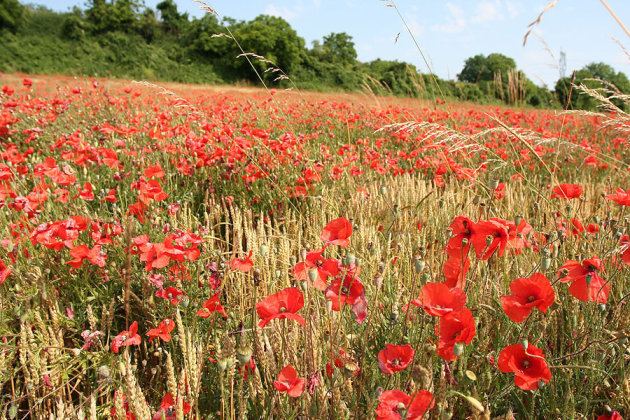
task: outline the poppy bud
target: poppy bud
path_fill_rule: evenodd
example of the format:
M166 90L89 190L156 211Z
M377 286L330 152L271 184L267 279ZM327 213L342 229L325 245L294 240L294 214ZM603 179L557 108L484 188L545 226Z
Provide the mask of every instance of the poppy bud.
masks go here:
M529 345L529 344L527 339L525 339L521 341L521 344L525 351L526 353Z
M362 266L361 265L361 261L362 262L361 258L357 257L355 261L355 265L358 267Z
M395 310L393 311L392 312L389 321L391 322L389 323L395 324L398 322L399 314L399 312Z
M331 313L332 311L332 307L333 303L332 300L327 300L326 303L326 309L328 313Z
M260 269L257 268L253 270L253 282L255 286L258 286L260 284L261 280L261 274Z
M252 354L253 352L251 348L247 346L237 348L236 356L238 360L241 365L245 365L247 363L251 360Z
M306 259L307 254L307 250L305 249L301 249L300 252L300 256L302 261L305 261Z
M464 344L460 342L458 342L454 345L453 352L455 356L455 357L459 357L464 351Z
M598 306L599 311L602 313L606 313L607 311L607 305L604 303L600 303Z
M426 265L427 264L423 261L417 258L415 258L414 261L414 267L417 274L421 274L424 269L425 269Z
M261 244L259 248L259 254L264 257L267 253L269 248L268 247L267 245Z
M483 413L485 410L482 404L475 398L471 396L466 396L465 398L472 407L481 413Z
M276 269L275 272L275 277L279 279L281 276L281 271L278 269Z
M592 275L591 273L587 273L585 277L585 281L587 288L589 287L592 280Z
M494 190L498 188L499 183L499 179L496 179L496 178L492 180L490 185L492 190Z
M541 262L541 268L545 271L549 270L552 260L549 258L543 258Z
M308 272L308 276L311 283L315 283L317 280L319 276L319 273L317 267L311 267Z
M295 266L297 264L297 260L295 256L290 256L289 261L289 265L291 266Z
M222 373L232 365L232 361L230 357L222 357L224 358L219 358L217 361L217 365L218 367L220 372Z
M355 264L356 258L353 254L346 254L344 258L344 264L345 266L349 266L353 265L354 262Z
M382 286L383 281L383 277L382 276L378 276L375 278L375 282L377 289L380 289Z
M384 186L380 186L379 190L381 195L386 195L387 191L386 187Z
M104 365L103 365L99 367L97 371L98 377L101 380L108 380L110 377L110 371L108 366Z
M515 225L518 227L523 219L523 217L521 216L516 216L515 219Z

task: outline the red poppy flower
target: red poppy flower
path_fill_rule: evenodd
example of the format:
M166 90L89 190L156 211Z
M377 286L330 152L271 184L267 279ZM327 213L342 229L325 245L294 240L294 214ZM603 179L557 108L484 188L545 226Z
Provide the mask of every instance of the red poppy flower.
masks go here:
M111 349L114 353L118 353L121 346L138 345L141 343L141 336L137 333L138 329L138 324L135 320L130 326L128 331L126 330L120 333L112 340Z
M353 377L357 375L360 370L358 365L344 349L339 349L338 357L335 358L332 365L329 363L326 364L326 375L331 378L334 370L333 366L339 368L343 373L345 377Z
M498 366L501 371L506 373L511 372L515 372L515 385L524 390L534 390L539 388L540 382L547 383L551 378L551 373L544 358L543 351L530 344L527 345L527 352L522 344L517 344L506 347L502 350L498 359Z
M475 231L475 222L464 216L457 216L450 226L452 236L447 245L447 254L451 257L458 257L460 260L467 255L470 247L470 242ZM467 245L463 245L465 241Z
M440 318L439 332L438 355L445 360L450 361L456 360L459 356L455 354L454 346L458 343L462 343L469 344L475 336L476 330L475 321L469 308L463 308L456 312L451 312Z
M627 235L623 235L620 241L621 249L621 255L622 261L626 264L630 266L630 237ZM0 268L2 264L0 260Z
M607 303L611 285L598 275L603 269L600 258L594 257L595 258L584 260L581 264L577 261L569 260L558 270L558 277L562 283L570 283L569 292L576 298L581 301L593 301L599 303Z
M364 321L367 315L367 300L365 294L365 290L363 285L357 276L360 268L353 264L346 267L346 273L342 281L342 276L337 277L326 290L325 295L327 299L331 301L333 310L338 311L346 304L351 305L356 321L360 324Z
M629 189L625 191L621 188L616 188L616 193L614 194L610 194L606 195L606 199L611 200L622 206L630 206L630 189Z
M552 193L551 198L556 198L571 199L578 198L583 194L583 189L580 185L576 184L569 184L563 183L565 184L560 184L556 186L552 189Z
M268 323L274 319L291 319L297 321L300 325L305 325L306 321L302 317L296 313L304 306L304 300L302 292L297 287L290 287L267 297L256 304L256 310L261 320L258 325L260 328L264 328Z
M470 260L466 254L464 257L450 256L445 263L443 269L443 273L445 277L444 285L445 285L449 288L463 288L466 283L466 275L470 267Z
M503 183L499 183L495 189L493 191L493 197L498 200L499 200L505 197L505 193L506 185Z
M340 217L329 222L323 229L320 236L320 239L325 242L325 245L338 245L345 248L349 245L349 238L352 233L352 225L346 218Z
M396 372L404 370L413 360L415 353L414 349L409 345L396 345L386 344L386 348L380 351L378 355L379 367L384 374L392 374Z
M70 255L73 259L64 263L74 268L80 268L82 264L84 259L88 259L91 263L100 267L104 267L106 262L106 255L101 252L101 246L97 245L91 249L84 245L80 245L73 247L70 251Z
M617 411L613 411L611 410L606 413L601 415L597 417L597 420L623 420L622 416Z
M419 307L423 307L426 312L433 316L440 317L454 311L457 311L465 306L467 297L463 290L456 288L451 288L441 283L428 283L421 289L419 299L415 299L411 303Z
M326 259L321 256L324 251L324 247L321 250L309 252L307 254L304 262L297 263L292 270L294 276L299 280L306 280L308 284L314 286L317 290L325 291L328 285L327 280L329 276L335 276L339 273L338 262L336 259ZM317 276L314 282L311 283L309 272L309 270L315 266L317 272Z
M219 302L219 294L217 291L213 296L206 300L202 306L202 309L196 313L203 318L208 318L212 313L217 312L221 313L224 317L228 317L224 308Z
M161 401L160 408L157 412L153 415L152 420L176 420L176 403L175 399L170 392L165 395ZM191 409L190 404L184 400L183 403L183 414L187 414Z
M411 396L399 390L389 390L382 393L379 397L379 405L376 409L377 420L419 420L434 406L435 402L433 395L429 391L421 390Z
M534 307L536 307L544 313L555 300L555 294L549 279L540 273L534 273L528 278L517 278L510 284L510 288L513 293L512 295L501 297L501 303L504 311L510 319L516 322L522 322L528 317Z
M12 269L7 267L4 262L0 259L0 284L1 286L12 272Z
M165 342L169 342L171 338L170 333L175 327L173 320L167 318L160 323L157 328L149 330L146 335L152 338L149 339L149 344L154 338L158 337L160 338Z
M181 296L183 296L183 292L174 287L169 287L165 289L161 288L156 292L155 296L166 299L170 301L172 305L177 306L181 300Z
M253 261L251 259L253 253L254 252L250 250L248 256L242 259L236 258L233 259L230 264L232 270L237 270L243 272L248 272L252 269L253 265Z
M295 398L301 396L305 389L306 382L305 378L298 378L297 373L293 367L288 365L278 374L278 379L274 381L274 386L278 391L285 392L291 397Z
M479 222L475 224L475 230L472 236L471 240L475 250L477 258L484 260L489 259L498 249L498 255L502 257L509 240L509 228L506 221L498 218L491 218L491 219Z
M354 305L361 297L365 292L364 287L360 280L356 277L350 274L346 274L348 275L336 277L326 291L325 295L327 299L332 301L332 309L335 311L339 311L345 304Z

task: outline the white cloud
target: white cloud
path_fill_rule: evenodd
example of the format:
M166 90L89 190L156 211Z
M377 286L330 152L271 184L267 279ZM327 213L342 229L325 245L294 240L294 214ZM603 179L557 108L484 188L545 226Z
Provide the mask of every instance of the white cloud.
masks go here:
M423 34L424 32L424 27L418 23L416 17L411 15L407 15L406 20L408 26L413 36L419 36ZM402 28L405 29L407 28Z
M454 33L463 31L467 23L464 17L464 10L460 7L454 4L449 2L446 6L450 14L445 24L436 24L431 27L432 31L439 32Z
M510 18L514 18L521 14L522 10L522 9L519 4L516 3L510 0L506 1L507 12Z
M470 19L472 23L479 23L499 20L503 20L503 15L500 10L502 7L501 1L483 1L477 5L474 16Z
M273 4L269 4L264 10L264 14L273 16L280 17L288 21L290 21L297 17L300 13L300 11L296 9L290 9L286 7L278 7Z

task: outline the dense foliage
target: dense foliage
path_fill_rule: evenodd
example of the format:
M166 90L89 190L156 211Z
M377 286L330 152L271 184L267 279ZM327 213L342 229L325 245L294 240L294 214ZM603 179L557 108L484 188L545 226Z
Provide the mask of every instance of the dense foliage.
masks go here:
M89 0L84 11L76 7L72 12L58 13L39 6L23 6L16 0L7 0L0 3L0 71L47 74L52 73L75 75L102 76L197 83L259 84L260 80L273 87L295 87L306 90L361 91L377 94L437 99L453 99L485 103L503 103L541 107L566 107L571 80L560 79L553 92L536 85L518 70L514 60L501 54L476 55L467 60L456 81L445 81L434 76L421 74L415 66L403 62L377 60L366 63L359 62L351 35L344 33L331 33L307 47L304 41L283 18L263 15L245 22L209 13L201 18L190 18L187 14L179 12L173 0L164 0L157 4L155 10L143 7L139 0ZM578 76L577 81L593 76L616 84L626 94L630 88L624 74L613 71L594 72L586 66ZM594 102L587 99L574 97L568 108L592 109ZM610 68L601 62L589 66Z

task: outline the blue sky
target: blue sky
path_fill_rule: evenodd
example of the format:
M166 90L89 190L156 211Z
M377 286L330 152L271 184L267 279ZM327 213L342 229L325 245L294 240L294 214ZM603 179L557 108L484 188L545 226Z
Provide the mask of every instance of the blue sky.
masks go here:
M537 84L545 83L552 88L559 76L558 64L561 50L566 53L567 74L591 62L603 61L630 76L630 59L614 39L618 40L630 52L630 39L617 24L599 0L559 0L556 6L545 14L524 48L522 44L528 24L534 20L547 4L549 0L396 0L396 4L404 17L434 72L442 78L454 78L461 70L466 59L477 54L502 53L515 59L518 66ZM264 13L284 17L310 47L311 42L333 32L345 32L353 37L359 60L369 61L377 58L410 62L426 73L427 68L395 10L380 0L207 0L220 15L247 20ZM630 0L605 0L625 24L630 28ZM64 11L75 5L84 6L84 0L32 0L55 10ZM203 13L193 0L175 0L179 9L199 18ZM153 8L160 0L145 0L145 5Z

